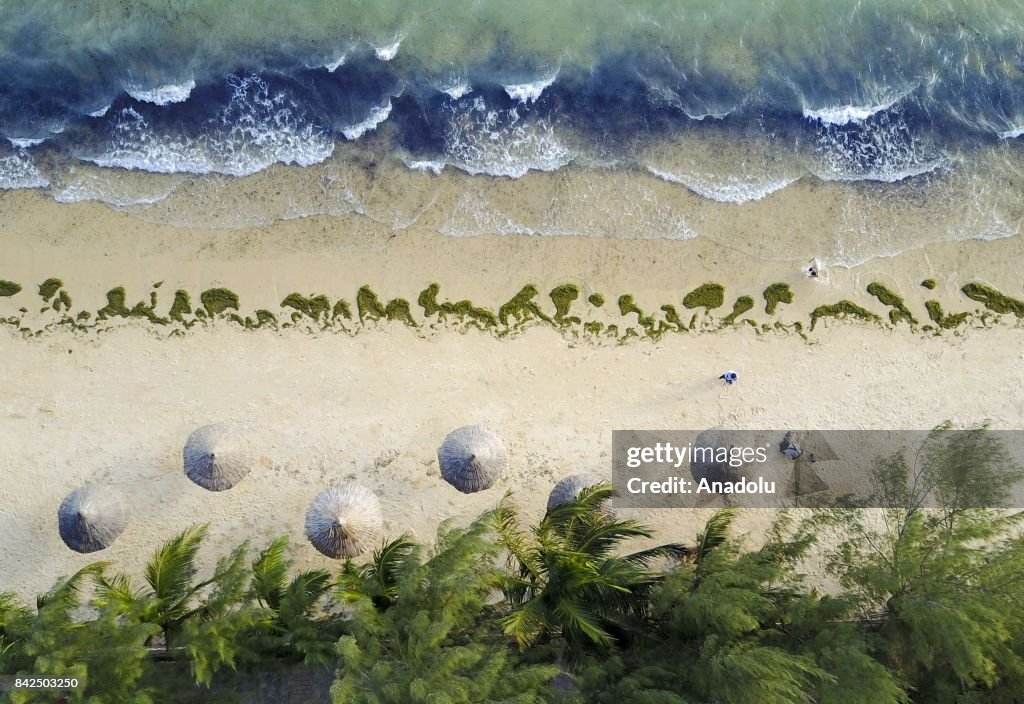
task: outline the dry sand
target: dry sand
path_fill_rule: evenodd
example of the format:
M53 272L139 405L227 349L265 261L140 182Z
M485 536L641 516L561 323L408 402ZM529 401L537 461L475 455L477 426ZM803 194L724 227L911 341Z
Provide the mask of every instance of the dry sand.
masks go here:
M171 337L166 330L132 320L100 335L56 329L28 339L8 327L0 330L0 586L28 597L50 586L55 578L98 558L135 570L162 540L196 522L209 522L211 539L202 556L207 565L224 549L249 538L258 547L280 533L291 535L300 564L330 564L302 539L303 518L309 499L330 482L353 477L379 493L390 537L407 530L429 541L441 519L474 517L511 488L530 516L539 516L553 482L570 473L610 474L611 431L618 428L793 427L836 428L925 428L947 419L967 425L989 419L996 428L1019 428L1024 420L1024 357L1020 326L1005 320L989 328L939 336L856 322L826 323L806 340L794 334L759 334L747 327L623 344L576 342L543 325L503 340L480 332L417 331L392 323L356 334L247 331L223 323ZM23 304L40 305L33 288L48 276L61 276L78 306L95 310L113 286L124 285L132 300L142 299L155 281L166 281L161 291L227 286L239 293L247 308L276 305L290 291L352 297L359 286L369 282L384 297L408 297L437 280L445 295L495 307L529 282L544 291L568 281L613 298L628 291L651 310L707 280L725 284L728 304L741 292L755 296L772 281L789 281L797 298L781 320L804 318L812 306L848 298L884 314L884 308L862 291L867 282L880 279L902 293L922 317L920 279L933 276L947 311L975 309L957 290L965 282L979 279L1019 296L1021 279L1011 264L1023 260L1021 238L937 245L808 281L791 263L762 261L704 241L628 241L565 237L483 237L452 239L421 229L394 234L351 232L344 218L304 219L251 231L189 231L147 224L97 205L58 206L35 194L0 194L0 277L25 283L25 293L0 301L0 316ZM192 428L210 422L238 422L258 432L265 463L231 491L210 494L187 481L181 469L181 446ZM56 531L56 508L70 489L95 478L115 483L128 495L134 515L130 526L110 550L85 557L65 549ZM467 423L485 423L498 431L510 447L511 468L496 488L465 497L440 480L435 451L447 432ZM690 540L708 511L632 512L657 529L660 541ZM756 539L771 519L771 511L747 511L738 527ZM728 388L716 379L726 367L740 371L740 384Z

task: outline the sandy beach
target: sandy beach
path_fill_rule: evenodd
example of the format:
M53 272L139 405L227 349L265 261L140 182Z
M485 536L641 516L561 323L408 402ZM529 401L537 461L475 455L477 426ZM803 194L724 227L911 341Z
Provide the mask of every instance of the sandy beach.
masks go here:
M207 565L223 549L247 539L259 547L278 534L290 535L301 565L331 565L303 539L303 517L310 498L333 481L355 479L380 495L389 537L407 531L429 540L442 519L469 520L511 490L531 516L542 513L549 489L564 475L581 472L610 476L611 430L626 428L927 428L947 419L966 426L988 420L997 428L1018 428L1024 420L1020 327L1014 314L995 316L958 290L972 280L1019 294L1020 237L935 245L851 269L830 268L820 280L808 279L796 263L758 260L708 241L626 240L578 237L444 237L426 228L370 234L349 231L343 218L301 219L252 230L192 230L159 226L96 204L59 205L35 194L4 194L2 278L23 285L21 293L0 299L0 315L19 319L0 330L0 455L5 481L0 489L5 586L27 597L47 588L55 579L98 557L135 570L159 542L192 523L209 522L211 538L202 555ZM345 321L345 329L290 328L247 330L225 319L185 328L114 316L94 330L58 324L60 313L40 312L39 283L58 276L77 310L99 310L109 289L124 286L129 304L158 292L157 314L165 315L174 289L189 289L196 304L202 290L224 286L239 295L241 313L273 308L291 291L354 300L358 287L370 284L383 300L400 296L411 301L416 328L397 321ZM581 290L569 313L641 330L634 314L621 315L615 300L627 291L642 310L657 311L707 281L725 286L725 305L705 317L701 309L695 329L651 339L614 339L535 321L506 336L430 319L415 304L419 291L436 281L443 296L496 310L527 283L538 287L537 305L550 316L555 312L547 290L570 283ZM180 447L193 428L210 422L232 422L253 431L262 461L241 484L227 492L206 492L185 479ZM127 531L102 555L75 555L59 541L55 515L62 498L82 482L113 482L128 496L133 516ZM435 450L450 430L472 422L494 427L509 447L510 469L495 488L473 495L461 495L440 478ZM632 511L657 530L658 541L691 539L708 510ZM880 322L823 318L812 332L805 323L815 306L849 300L879 315ZM889 323L886 307L864 289L878 280L902 296L919 324ZM962 326L940 333L925 329L924 298L938 300L948 312L978 312ZM754 297L753 324L721 326L720 319L740 294ZM795 300L767 316L760 291L773 282L788 282ZM773 517L768 510L748 510L739 527L754 540ZM741 383L729 388L716 378L726 367L740 371ZM593 292L609 300L600 310L585 302ZM803 321L804 334L773 327ZM934 291L919 286L926 277L937 280Z

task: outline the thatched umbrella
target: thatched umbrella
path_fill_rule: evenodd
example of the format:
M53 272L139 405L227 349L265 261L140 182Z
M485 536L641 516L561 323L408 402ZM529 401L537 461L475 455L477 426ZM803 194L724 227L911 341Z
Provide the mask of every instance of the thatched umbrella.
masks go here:
M581 474L575 474L564 477L556 484L550 493L547 504L547 512L552 510L571 501L575 501L583 490L600 484L602 480L591 475ZM614 517L614 512L608 501L603 501L601 507L601 513L609 517Z
M201 427L192 432L185 444L183 451L184 468L189 479L198 485L210 491L223 491L234 486L247 476L251 468L253 460L247 440L236 430L230 426L218 424Z
M727 458L732 445L729 433L719 428L713 428L704 431L698 435L692 444L690 470L693 479L698 482L705 478L710 482L734 482L743 478L742 467L731 467L727 459L721 462L723 455Z
M58 527L61 538L68 547L79 553L89 553L104 549L110 546L124 530L127 524L129 512L122 494L112 487L94 484L86 484L72 491L63 501L58 510Z
M438 459L443 479L463 493L472 493L489 488L500 478L508 463L506 450L500 438L492 431L484 426L474 425L459 428L448 434L438 451Z
M314 498L306 513L306 535L313 546L323 554L333 558L352 557L359 555L375 542L382 528L383 520L378 497L371 491L351 481L329 487Z

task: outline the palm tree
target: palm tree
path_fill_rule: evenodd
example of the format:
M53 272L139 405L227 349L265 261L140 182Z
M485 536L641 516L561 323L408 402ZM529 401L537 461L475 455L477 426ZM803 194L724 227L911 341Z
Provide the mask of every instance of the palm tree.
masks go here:
M357 565L350 559L346 560L339 575L337 582L339 596L346 601L353 601L367 597L376 608L383 611L393 605L398 594L399 578L402 572L412 564L419 561L412 559L418 554L418 547L408 534L404 534L394 540L384 543L380 549L373 551L371 561L362 565Z
M96 574L96 604L101 607L111 604L116 605L122 613L132 616L142 623L158 624L164 641L165 650L169 651L172 638L183 622L204 613L205 604L195 602L201 590L221 579L221 570L217 570L210 579L193 582L197 570L195 562L199 547L207 529L207 525L197 525L190 528L165 542L146 565L145 574L146 586L137 588L130 577L124 574L108 576L103 570Z
M626 555L615 554L621 543L629 539L651 537L652 531L634 521L613 519L604 508L615 492L607 485L603 484L582 490L577 499L552 509L528 534L520 529L518 516L508 494L499 504L494 519L499 544L507 551L507 569L496 578L510 612L502 619L503 629L523 647L556 637L564 638L571 656L588 647L606 647L623 637L635 632L647 614L649 590L661 580L661 574L650 567L662 558L678 559L689 551L681 545L669 544Z
M333 646L343 632L341 619L322 615L317 608L322 598L331 588L331 575L325 568L301 571L289 580L289 573L294 561L287 558L288 538L284 535L274 541L252 561L252 576L248 595L269 613L257 626L254 647L293 659L299 656L308 664L327 664L335 658Z

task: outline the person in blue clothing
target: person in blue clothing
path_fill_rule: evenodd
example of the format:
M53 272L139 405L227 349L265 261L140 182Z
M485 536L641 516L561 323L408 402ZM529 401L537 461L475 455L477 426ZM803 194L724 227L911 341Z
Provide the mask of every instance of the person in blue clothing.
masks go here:
M738 380L738 375L735 371L729 370L718 377L723 380L730 385L735 384Z

